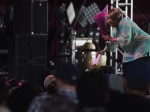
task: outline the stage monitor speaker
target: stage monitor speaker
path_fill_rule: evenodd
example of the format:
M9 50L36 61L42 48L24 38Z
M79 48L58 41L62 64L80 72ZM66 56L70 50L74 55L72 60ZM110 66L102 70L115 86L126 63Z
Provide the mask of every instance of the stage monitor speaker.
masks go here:
M17 34L47 34L48 32L48 1L46 0L33 0L35 1L31 0L14 0L14 26L13 24L14 28L14 33Z
M39 86L43 86L43 83L45 78L47 74L47 39L47 35L16 35L9 39L10 44L9 45L9 52L8 56L9 64L8 77L11 78L16 78L16 76L18 80L25 79L25 81L34 85Z

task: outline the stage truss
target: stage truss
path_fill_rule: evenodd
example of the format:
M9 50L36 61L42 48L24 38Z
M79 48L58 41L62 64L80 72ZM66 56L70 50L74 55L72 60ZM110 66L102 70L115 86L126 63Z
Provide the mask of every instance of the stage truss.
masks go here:
M133 20L133 0L111 0L111 8L114 8L115 7L120 9L124 14L126 18ZM123 51L119 48L118 48L115 53L115 73L117 75L122 75L123 74L122 67L122 63L121 62L117 62L116 60L118 59L118 54L121 53L119 54L123 55ZM110 66L113 66L112 61L112 59L110 59ZM111 32L112 32L112 28L111 26L110 35L112 35ZM110 54L111 58L113 54L111 51Z

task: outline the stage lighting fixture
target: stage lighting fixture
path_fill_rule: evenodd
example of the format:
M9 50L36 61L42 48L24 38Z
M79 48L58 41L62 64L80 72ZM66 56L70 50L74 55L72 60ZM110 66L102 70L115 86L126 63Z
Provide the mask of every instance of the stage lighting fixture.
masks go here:
M58 32L58 37L60 45L61 44L65 44L66 36L66 29L60 29Z
M84 12L86 8L85 6L81 6L81 7L78 12L77 14L77 18L76 18L78 22L81 26L81 27L85 28L87 26L88 22L86 16L85 17Z
M66 10L66 4L63 3L55 13L55 17L59 20L62 25L65 26L66 24L66 17L67 19Z
M94 34L95 28L91 28L93 27L89 28L88 29L87 34L89 35L86 35L90 38L93 38L94 36Z
M90 24L93 25L91 24L95 23L94 17L98 12L99 14L100 10L97 4L95 3L93 3L89 6L83 11L85 16Z
M101 34L99 30L99 28L96 28L98 29L94 31L94 35L93 39L94 39L96 43L99 43L100 36Z
M73 28L61 28L63 29L59 29L58 34L59 43L61 44L65 44L70 42L71 40L70 35L71 33L71 36L76 36L76 31L74 30L71 29Z
M71 2L68 7L66 11L67 11L67 15L69 23L72 24L72 23L75 18L75 12L74 7L72 2Z
M100 51L100 36L101 34L98 27L94 32L93 39L93 43L95 44L97 52L99 49Z
M79 30L79 38L83 38L87 37L87 30L82 28Z
M75 12L74 7L72 1L68 6L67 8L67 5L63 3L58 9L55 13L55 17L60 21L63 26L66 26L68 24L66 23L72 24L72 23L75 18Z

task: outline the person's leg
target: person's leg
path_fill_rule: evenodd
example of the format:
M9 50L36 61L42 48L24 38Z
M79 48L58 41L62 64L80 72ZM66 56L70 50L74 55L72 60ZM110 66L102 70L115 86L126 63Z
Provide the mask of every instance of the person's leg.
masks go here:
M127 63L123 63L123 82L124 80L124 76L125 76L124 72L126 69L129 63L132 63L130 62L125 62ZM126 90L124 84L123 85L124 93L126 93Z
M123 77L125 75L124 72L126 69L129 63L130 63L132 62L127 62L122 64L123 66Z
M139 58L133 61L129 62L123 63L123 79L125 75L124 72L128 66L129 63L134 63L132 62L139 61L140 60L145 61L150 63L150 57L148 56L149 57L145 57ZM149 89L146 94L147 95L149 95ZM124 91L125 93L125 89L124 87Z
M140 60L145 61L150 63L150 57L141 57L143 58L139 58L135 60L129 62L123 63L123 75L125 75L124 72L126 69L129 63L134 63L135 61L139 61Z

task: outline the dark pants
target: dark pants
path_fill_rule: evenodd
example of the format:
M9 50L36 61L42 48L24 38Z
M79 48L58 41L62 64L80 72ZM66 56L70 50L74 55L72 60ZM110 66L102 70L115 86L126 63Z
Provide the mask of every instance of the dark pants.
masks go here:
M142 60L150 63L150 57L148 56L149 57L145 57L139 58L133 61L129 62L123 63L123 71L125 71L126 67L127 69L128 64L134 62L135 61Z
M123 70L124 72L127 67L129 63L134 63L132 62L140 60L145 61L150 63L150 56L146 57L139 58L133 61L129 62L123 63ZM148 90L146 95L149 95L149 91ZM124 91L125 93L125 89L124 87ZM124 78L124 73L123 76Z

